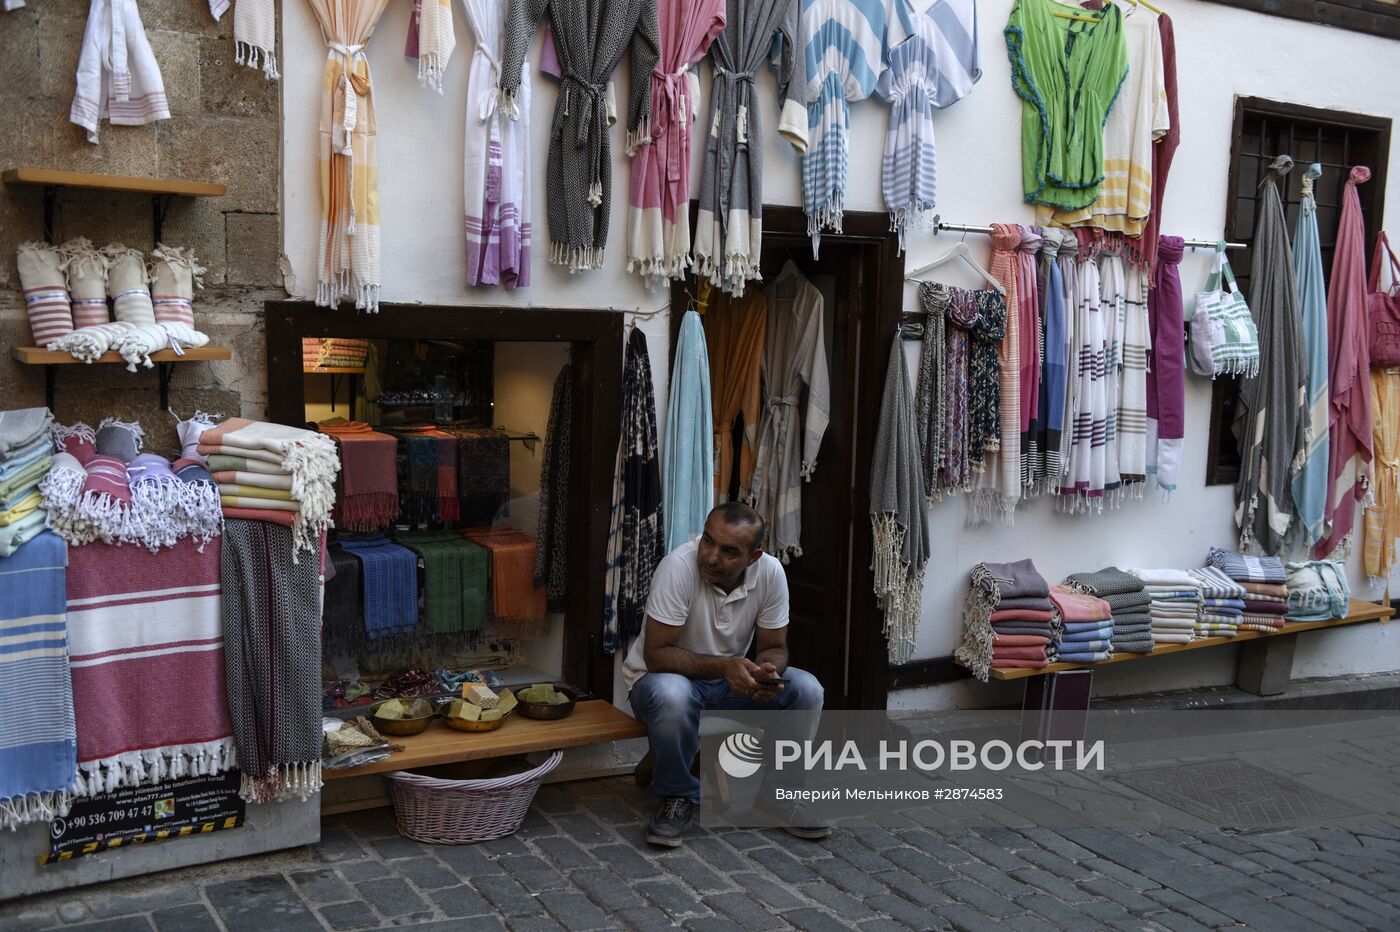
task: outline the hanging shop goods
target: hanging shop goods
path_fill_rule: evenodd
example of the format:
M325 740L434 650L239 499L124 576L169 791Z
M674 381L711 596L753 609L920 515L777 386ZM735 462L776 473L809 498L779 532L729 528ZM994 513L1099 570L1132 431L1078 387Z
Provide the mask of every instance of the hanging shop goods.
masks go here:
M873 93L883 64L889 62L889 51L913 32L911 12L905 3L894 0L858 3L853 0L803 0L803 39L808 69L806 75L809 147L802 159L803 201L815 257L818 253L823 229L841 233L848 171L849 102L863 101Z
M755 95L756 75L775 46L779 49L778 90L781 110L777 131L801 155L807 151L808 134L805 98L807 87L806 47L800 0L732 0L725 28L710 46L713 71L711 114L699 188L694 264L699 274L728 295L743 296L748 281L759 279L762 249L763 149L762 118Z
M99 126L104 120L113 125L143 125L171 117L158 64L152 51L135 0L91 0L76 76L76 89L70 112L70 121L84 128L91 144L99 143Z
M248 802L270 802L296 797L303 800L321 788L320 663L320 542L313 541L316 559L295 559L304 545L296 540L292 529L261 521L228 519L217 560L222 586L219 613L222 625L228 709L242 778L241 797Z
M1287 579L1287 620L1291 622L1319 621L1346 616L1350 599L1350 590L1344 563L1337 561L1306 561L1286 563Z
M1156 247L1157 260L1152 271L1154 286L1148 295L1150 361L1147 374L1147 473L1164 493L1169 494L1176 489L1179 479L1185 435L1185 327L1179 265L1184 253L1184 241L1180 236L1162 236Z
M209 0L209 10L215 21L219 21L230 5L234 5L233 34L235 45L235 62L255 69L260 68L268 80L279 79L276 51L276 12L274 0Z
M762 368L764 391L754 472L751 485L754 506L767 523L767 551L785 562L801 554L801 483L812 479L817 465L817 456L830 419L830 390L823 324L823 296L790 259L767 290L768 316ZM807 400L801 411L798 407L805 388Z
M405 56L418 61L418 80L421 86L443 93L443 77L455 46L451 0L415 0L410 18L405 52Z
M1175 41L1172 21L1166 13L1159 13L1156 18L1160 36L1160 46L1163 71L1163 81L1168 113L1168 130L1154 141L1152 152L1152 192L1151 207L1143 232L1142 241L1144 257L1149 268L1155 273L1157 251L1160 245L1160 226L1167 179L1181 135L1178 101Z
M1122 26L1128 69L1102 129L1103 180L1092 204L1077 210L1056 210L1041 203L1037 209L1037 222L1068 226L1087 225L1141 237L1152 205L1154 143L1170 129L1160 29L1154 17L1135 5L1123 19ZM1079 24L1056 18L1055 23Z
M899 250L905 251L907 231L930 232L935 218L936 174L933 110L945 108L967 96L982 75L979 56L976 0L935 0L934 4L914 18L912 35L903 43L891 44L888 67L882 72L875 91L891 105L882 164L882 190L892 225L899 235Z
M229 609L227 573L221 590L220 547L200 548L188 539L156 554L140 547L94 543L70 548L67 591L73 690L77 727L81 795L94 795L121 787L154 784L166 779L218 773L235 765L233 731L221 684L229 656L220 635L220 611ZM191 684L207 685L198 701L191 701ZM169 589L171 579L181 581L179 590Z
M1038 386L1033 386L1036 392L1037 408L1032 427L1026 494L1049 494L1058 490L1065 463L1062 457L1066 392L1068 385L1069 330L1065 290L1058 257L1063 242L1069 235L1054 229L1043 229L1041 233L1037 271L1040 327L1038 353L1041 364Z
M0 636L0 676L10 697L0 710L0 829L13 830L23 824L48 821L67 814L77 785L76 742L69 654L65 588L67 549L62 539L42 529L23 546L5 546L4 528L0 528L0 630L11 632ZM7 416L22 412L0 412L0 451L5 446Z
M1147 475L1147 380L1148 358L1152 349L1148 304L1148 282L1146 269L1137 263L1124 265L1120 257L1108 257L1121 266L1124 291L1121 306L1121 331L1117 414L1118 468L1123 489L1141 497Z
M364 50L387 3L383 0L309 0L328 46L319 121L318 170L321 209L316 304L335 308L344 298L354 297L356 309L378 312L381 277L380 223L377 178L377 130L372 81Z
M514 640L542 637L548 634L546 589L533 583L533 571L536 548L535 541L514 527L499 526L488 528L473 528L462 531L465 537L485 549L490 559L491 613L500 625L503 638Z
M1382 230L1378 235L1372 258L1372 264L1368 285L1367 312L1369 320L1370 360L1371 367L1387 367L1400 366L1400 293L1396 292L1400 284L1400 262L1391 248L1386 233ZM1382 265L1388 257L1391 286L1383 292L1379 287Z
M1111 2L1101 12L1085 14L1094 21L1088 23L1056 16L1057 0L1017 0L1004 33L1012 64L1012 85L1023 101L1022 126L1023 189L1025 202L1066 210L1079 210L1093 205L1104 179L1104 135L1102 131L1129 67L1121 10Z
M701 306L708 305L704 317L704 332L710 363L715 460L714 502L729 501L731 484L737 467L738 497L743 500L751 500L751 485L755 467L762 394L761 372L768 327L768 298L763 290L755 288L738 297L713 290L708 282L701 282ZM742 430L735 450L735 425L742 419Z
M605 618L604 650L610 654L641 632L652 577L665 552L665 533L659 460L660 456L652 378L645 334L634 327L628 340L623 381L622 432L619 468L621 500L615 587L609 579L609 591L615 593L616 613Z
M873 542L872 569L876 599L884 614L884 630L891 664L906 663L912 658L917 645L917 629L921 615L924 572L929 557L930 543L925 512L926 494L919 465L920 447L914 402L909 386L901 339L897 335L891 344L873 457L870 502Z
M509 120L498 106L500 74L508 0L464 0L467 23L476 39L468 78L464 150L464 175L467 285L502 284L509 289L530 285L531 220L531 157L530 132L532 83L528 63L521 62L517 92L519 117Z
M1095 596L1075 592L1063 586L1054 586L1049 593L1049 600L1054 606L1052 641L1047 645L1003 646L1007 641L1039 637L1035 635L997 635L994 645L994 660L1013 659L1052 662L1090 662L1107 658L1112 652L1113 640L1119 633L1108 604ZM995 626L997 617L1013 614L1003 609L993 615ZM1025 620L1025 609L1015 614L1019 620ZM1135 635L1125 634L1121 642L1125 644Z
M977 475L969 512L971 523L981 523L995 516L1010 524L1021 493L1020 430L1021 329L1017 251L1021 241L1020 229L1016 225L994 224L992 236L993 254L989 270L1005 289L1005 332L997 347L999 398L999 442L988 441L985 447L984 469Z
M1366 572L1373 585L1384 585L1397 566L1397 541L1400 537L1400 373L1392 369L1373 368L1369 373L1374 411L1373 451L1374 455L1373 502L1366 505L1364 513L1364 564Z
M376 431L364 422L334 419L317 423L317 429L335 439L342 467L337 488L336 516L337 526L349 531L364 532L381 530L390 524L399 511L396 456L398 443L393 436ZM213 477L221 483L232 481L236 483L290 491L291 477L284 473L270 474L265 470L256 469L221 478L221 473Z
M1221 375L1252 377L1257 374L1260 359L1258 330L1254 318L1243 295L1239 292L1231 266L1225 255L1225 242L1220 240L1217 244L1214 265L1202 291L1196 293L1190 328L1192 370L1200 375L1215 377Z
M552 262L577 270L602 268L610 218L611 162L605 87L629 45L631 78L627 122L629 150L636 146L651 99L651 73L658 60L659 48L655 3L648 0L611 0L595 12L580 0L510 0L505 29L500 84L502 108L511 119L519 119L523 103L519 94L526 55L540 20L548 11L562 82L552 125L546 177Z
M1042 242L1041 236L1029 228L1018 225L1020 240L1016 248L1017 299L1015 311L1018 318L1020 341L1019 396L1021 400L1019 415L1021 483L1026 496L1041 477L1044 463L1039 453L1036 421L1038 410L1041 375L1043 327L1041 321L1036 259Z
M727 22L725 0L656 0L661 52L651 75L651 90L645 123L633 155L630 180L627 271L635 271L648 281L682 278L692 264L689 216L692 126L699 114L699 79L695 69Z
M1243 380L1233 430L1241 455L1240 477L1236 489L1236 518L1242 549L1262 548L1266 553L1278 553L1294 515L1291 486L1296 454L1306 449L1305 432L1309 415L1305 402L1306 360L1298 300L1278 182L1293 166L1292 159L1282 155L1272 163L1263 185L1253 248L1251 307L1259 330L1260 362L1257 376Z
M567 578L567 532L568 488L571 459L572 403L572 366L567 364L561 368L554 383L541 462L537 516L537 542L532 578L534 585L546 587L548 607L551 612L564 612Z
M664 471L666 534L666 553L702 534L705 519L713 507L715 466L710 370L703 325L699 314L692 309L683 316L669 386Z
M1373 414L1370 379L1366 377L1370 366L1364 257L1365 230L1356 186L1370 179L1370 170L1364 166L1354 166L1345 186L1327 301L1329 355L1330 439L1328 484L1325 502L1323 537L1315 546L1314 557L1325 558L1340 546L1347 553L1355 515L1355 502L1366 500L1371 480Z
M1304 547L1311 548L1323 535L1324 504L1327 492L1329 447L1328 345L1325 286L1317 221L1317 206L1312 186L1321 174L1321 164L1314 163L1307 168L1303 176L1297 221L1293 241L1293 269L1300 313L1305 355L1305 396L1304 447L1300 452L1301 464L1292 481L1292 498L1296 520L1290 532L1290 539L1300 541Z
M327 607L323 617L342 622L351 629L343 639L352 647L362 646L362 642L388 638L413 636L418 624L418 557L412 550L390 541L381 534L362 538L341 538L337 545L348 557L348 562L356 568L354 581L360 585L350 587L346 601L354 605L352 612L342 614L329 605L333 592L342 593L347 583L341 578L339 561L334 584L327 582ZM328 640L335 640L327 630Z
M489 565L488 553L480 544L464 539L457 530L396 532L393 540L417 555L423 567L423 610L419 620L422 630L430 634L448 634L481 632L486 626Z
M955 659L971 671L977 679L986 682L991 668L1043 668L1048 661L1042 658L1019 656L1015 648L1045 646L1053 636L1055 614L1048 585L1028 558L1014 563L980 563L972 570L971 583L965 599L962 642L955 652ZM1003 645L1001 656L997 656L997 645L1001 636L1016 636L1016 642ZM1021 641L1020 635L1039 639L1039 645Z

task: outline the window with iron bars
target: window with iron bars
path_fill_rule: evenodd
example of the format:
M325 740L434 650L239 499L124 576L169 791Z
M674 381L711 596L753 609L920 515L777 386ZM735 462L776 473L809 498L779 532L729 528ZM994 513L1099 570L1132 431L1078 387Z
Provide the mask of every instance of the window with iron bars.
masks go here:
M1368 261L1382 225L1391 125L1389 118L1312 108L1258 98L1236 98L1227 202L1225 239L1247 244L1244 250L1231 250L1228 256L1243 294L1249 297L1253 247L1262 183L1269 164L1279 154L1290 154L1297 164L1280 185L1290 239L1298 216L1303 171L1310 163L1321 163L1323 173L1314 186L1324 274L1329 280L1345 184L1352 165L1369 166L1373 177L1357 188L1366 231ZM1239 477L1240 453L1232 431L1240 380L1223 377L1214 380L1206 475L1207 485L1233 484Z

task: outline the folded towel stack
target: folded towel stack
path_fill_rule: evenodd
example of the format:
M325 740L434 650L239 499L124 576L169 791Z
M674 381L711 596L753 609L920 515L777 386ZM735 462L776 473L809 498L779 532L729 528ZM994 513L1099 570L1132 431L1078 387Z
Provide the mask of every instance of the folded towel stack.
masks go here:
M0 557L9 557L24 544L44 530L46 518L39 486L53 463L53 447L49 432L53 417L46 407L0 411Z
M1200 584L1203 598L1203 611L1195 633L1202 637L1234 637L1238 632L1244 608L1245 589L1218 568L1209 565L1201 568L1189 570L1190 575Z
M1281 560L1273 556L1253 556L1219 548L1212 547L1207 558L1208 567L1215 568L1237 584L1242 591L1231 594L1243 603L1239 623L1240 630L1276 631L1283 626L1287 605L1286 571Z
M1291 621L1318 621L1345 616L1348 610L1350 595L1344 564L1339 561L1308 561L1287 564L1287 604L1286 620Z
M1143 580L1145 590L1151 598L1151 630L1154 643L1188 643L1197 635L1202 613L1203 596L1200 584L1187 570L1169 569L1131 569L1127 571Z
M1094 595L1103 600L1108 606L1112 615L1113 628L1110 645L1113 652L1134 653L1150 653L1153 647L1150 610L1151 596L1145 591L1142 580L1115 567L1107 567L1095 573L1072 573L1066 580L1066 585L1076 591Z
M1112 640L1116 631L1109 604L1096 596L1077 592L1062 584L1053 588L1049 594L1061 622L1057 629L1050 649L1052 659L1062 662L1095 662L1107 659L1112 653Z
M970 588L965 600L963 640L954 657L984 682L991 668L1019 668L1042 669L1048 664L1046 649L1052 638L1056 618L1047 583L1029 559L1012 563L982 563L973 568Z

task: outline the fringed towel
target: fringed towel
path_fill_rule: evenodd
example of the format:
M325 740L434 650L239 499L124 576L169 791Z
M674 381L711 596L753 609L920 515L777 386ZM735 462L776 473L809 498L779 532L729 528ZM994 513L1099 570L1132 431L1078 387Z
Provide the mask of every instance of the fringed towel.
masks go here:
M537 541L533 577L534 585L546 587L549 611L563 612L567 587L567 564L569 485L572 421L572 367L567 364L561 368L554 384L541 460L537 520Z
M1009 526L1014 520L1014 510L1021 497L1021 324L1017 251L1021 241L1020 229L1015 225L994 223L992 236L993 252L989 272L1004 286L1005 328L997 349L999 397L999 442L988 441L985 447L985 467L978 476L969 509L969 521L975 525L996 517ZM997 292L978 292L993 295Z
M341 538L338 545L358 562L360 586L357 597L362 593L363 635L372 640L413 634L418 624L418 598L417 557L413 551L392 542L381 535L365 538Z
M66 545L53 533L41 533L13 554L0 554L0 682L5 685L6 699L0 710L0 828L12 830L23 824L47 821L67 814L77 779L75 730L65 600Z
M406 56L418 60L418 81L423 87L432 89L441 94L443 90L443 76L455 46L451 0L416 0L410 23L410 30L407 42Z
M297 797L303 800L321 788L320 682L321 543L313 542L314 558L295 560L297 550L302 549L292 530L260 521L228 520L216 563L222 582L222 601L219 611L222 626L228 706L242 779L240 795L249 802L262 803ZM186 682L216 683L209 678L190 679Z
M710 371L703 324L698 313L690 309L683 317L669 387L664 473L665 496L664 509L667 527L666 553L700 535L714 501L714 458ZM541 489L546 478L542 471Z
M728 501L736 471L739 498L749 497L756 458L762 394L761 372L767 332L767 296L762 289L755 288L736 298L712 288L708 281L701 281L700 304L704 311L704 327L710 364L715 457L715 502ZM736 446L735 427L741 421L742 427Z
M475 40L468 78L464 162L464 191L467 271L466 282L469 286L501 283L508 289L528 286L530 279L530 257L532 234L532 183L531 118L532 66L522 61L518 87L519 119L511 119L498 107L500 66L508 0L464 0L466 19Z
M485 626L489 562L487 551L477 543L463 539L459 531L395 533L395 542L417 554L421 558L423 570L422 612L419 617L420 628L428 634L453 634L465 632L481 632Z
M86 237L78 237L67 241L58 248L63 258L63 265L72 306L74 328L78 329L110 322L106 286L107 260ZM48 346L52 349L62 349L63 347Z
M604 628L604 651L611 653L641 632L652 578L665 552L665 530L653 385L646 338L640 329L634 328L628 338L623 379L622 423L620 572L617 593L617 617Z
M36 346L44 346L72 332L74 326L70 298L62 269L63 258L59 250L50 245L38 242L27 242L18 246L17 265L33 342Z
M806 36L802 16L802 0L735 0L727 5L726 26L710 47L713 75L707 138L699 184L694 263L701 278L713 282L716 289L736 297L744 296L748 281L761 279L764 139L763 122L764 103L756 93L758 76L767 60L774 59L780 115L777 132L800 156L807 151L808 137ZM711 338L711 350L717 358L716 341Z
M552 243L551 262L567 266L571 272L602 267L609 226L611 178L610 133L606 102L608 82L630 45L630 90L626 122L630 149L639 141L651 98L651 75L659 54L657 18L654 0L617 0L594 7L580 0L510 0L501 52L500 105L509 118L518 119L522 111L519 96L525 59L541 18L549 12L562 84L555 107L546 171L548 220Z
M1293 524L1292 536L1310 550L1324 535L1324 514L1327 495L1330 444L1329 429L1330 404L1329 393L1328 320L1314 184L1321 174L1321 164L1313 163L1304 172L1293 242L1293 267L1301 316L1302 335L1306 356L1304 449L1299 451L1300 463L1292 484L1292 498L1297 521Z
M548 634L546 589L533 583L536 542L517 529L505 525L492 528L468 529L462 532L465 537L484 548L490 556L490 572L493 616L501 627L502 636L516 641Z
M468 429L448 428L446 432L456 437L456 470L460 517L462 521L478 525L491 523L508 512L510 493L510 439L504 431L492 429Z
M628 272L637 271L648 283L684 276L692 264L689 216L691 164L691 129L699 111L699 79L695 69L726 22L726 0L658 0L656 5L660 43L659 56L652 73L646 121L632 157L628 231Z
M1032 462L1032 491L1039 493L1057 493L1065 465L1062 455L1067 424L1065 414L1069 377L1068 363L1071 331L1071 310L1065 302L1066 292L1058 257L1066 236L1060 230L1047 229L1041 231L1037 280L1042 282L1039 296L1042 327L1040 351L1043 357L1038 389L1038 403L1035 421L1035 456Z
M315 551L319 537L331 526L330 514L335 500L335 482L340 466L334 442L325 435L296 428L239 418L230 418L222 423L204 430L197 446L198 453L205 456L216 454L247 458L276 466L292 475L292 498L302 506L292 526L296 547L291 555L294 563L302 551Z
M907 663L912 657L917 643L917 630L921 615L924 574L930 548L925 509L926 497L921 464L919 435L903 352L902 339L896 336L891 344L872 463L870 501L873 542L872 569L876 599L884 613L884 630L891 664Z
M32 408L0 411L0 462L7 461L16 455L19 450L30 448L36 441L48 436L54 418L47 407L36 407Z
M147 785L184 776L218 773L234 765L232 730L224 687L224 638L220 630L220 552L212 547L202 553L188 539L156 555L143 548L96 543L70 549L67 592L81 793L92 796L123 786ZM280 562L274 571L259 563L260 572L287 572Z
M460 516L458 489L458 439L448 432L432 427L398 429L394 432L399 439L399 499L401 511L409 523L416 524L431 522L456 522Z
M962 644L955 652L954 657L980 680L986 683L993 661L994 634L990 619L1003 598L1030 597L1049 599L1050 589L1030 559L1011 563L979 563L973 570L964 608Z
M1370 169L1360 165L1353 167L1346 183L1327 299L1329 355L1330 436L1329 469L1324 515L1324 536L1314 548L1314 557L1325 558L1341 545L1345 554L1353 528L1356 502L1364 502L1369 494L1372 453L1373 413L1369 372L1370 358L1365 266L1365 228L1356 186L1370 179Z
M260 68L268 80L274 80L279 78L275 44L276 16L274 0L236 0L233 21L233 33L235 44L235 62L256 69ZM235 0L209 0L209 10L215 21L219 20Z
M202 276L208 270L199 264L191 248L169 247L161 243L151 254L151 291L155 322L159 324L180 324L194 328L193 299L194 288L203 288Z
M1060 488L1060 508L1072 512L1101 512L1108 476L1107 438L1110 418L1116 414L1109 406L1109 350L1110 316L1102 304L1101 279L1098 262L1081 249L1076 266L1076 293L1079 304L1075 310L1072 375L1073 425L1068 464Z
M140 250L127 247L120 243L112 243L101 250L107 262L107 283L108 297L112 300L113 314L116 321L124 322L136 327L154 325L156 321L149 286L149 280L144 257Z
M89 142L95 144L99 141L99 126L104 119L112 125L142 125L171 118L159 68L147 37L135 0L91 0L76 76L76 90L70 110L70 121L84 128Z
M1154 286L1149 296L1149 317L1150 359L1147 375L1147 473L1168 496L1177 487L1184 444L1185 397L1185 325L1179 266L1184 253L1184 239L1174 236L1162 236L1157 246Z
M173 462L171 467L175 474L186 487L183 497L180 501L186 533L196 541L197 547L201 549L214 538L222 534L223 514L217 485L201 460L182 457Z
M380 288L380 223L377 184L377 128L371 75L364 50L387 3L382 0L309 0L329 49L323 74L319 129L318 165L321 209L316 304L334 308L345 298L354 298L356 309L378 312Z
M1235 522L1240 529L1240 549L1277 553L1293 519L1292 480L1307 447L1305 432L1309 421L1305 397L1307 368L1299 305L1278 182L1293 166L1292 158L1283 155L1273 161L1263 183L1253 249L1250 307L1259 332L1260 364L1257 376L1243 379L1233 429L1242 459L1236 494Z
M1066 577L1065 584L1075 591L1107 599L1111 596L1142 592L1144 586L1143 580L1116 567L1107 567L1092 573L1072 573Z
M385 527L392 522L399 510L396 464L397 441L393 436L375 431L365 422L335 419L318 423L318 429L334 438L337 444L342 466L337 487L338 498L336 512L338 526L350 531L374 531ZM291 476L285 476L289 490Z
M1020 360L1018 394L1020 401L1020 462L1022 497L1039 483L1039 470L1043 470L1043 459L1039 455L1036 431L1043 350L1043 336L1036 259L1043 238L1030 228L1017 224L1020 239L1016 247L1017 302L1015 310L1020 343L1019 356ZM1040 460L1038 471L1035 460Z
M1374 410L1373 452L1373 501L1367 504L1363 518L1363 561L1366 572L1373 585L1386 585L1397 564L1397 543L1400 539L1400 373L1385 369L1373 369L1369 372Z
M1346 617L1349 608L1350 592L1344 563L1337 561L1307 561L1287 563L1287 621L1312 621Z
M1149 356L1153 348L1148 307L1148 281L1145 270L1136 264L1129 264L1123 271L1124 292L1120 346L1120 369L1116 416L1117 455L1119 478L1125 490L1140 497L1147 477L1148 451L1147 409Z
M1276 556L1251 556L1219 548L1211 547L1207 559L1207 564L1219 570L1235 582L1250 582L1276 584L1284 584L1287 580L1282 562Z

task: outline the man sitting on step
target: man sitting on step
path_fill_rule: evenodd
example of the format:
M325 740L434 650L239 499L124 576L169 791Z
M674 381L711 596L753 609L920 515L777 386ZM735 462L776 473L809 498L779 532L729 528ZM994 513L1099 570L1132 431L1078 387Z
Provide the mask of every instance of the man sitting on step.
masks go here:
M808 740L814 735L825 693L819 681L808 672L787 665L786 637L789 600L786 576L779 560L763 551L766 523L755 510L736 501L713 508L698 539L680 546L662 559L652 581L644 630L631 647L623 667L633 713L647 726L654 765L651 786L663 802L648 828L647 841L661 846L678 847L700 801L700 780L691 770L700 744L699 719L704 710L780 710L805 715L793 737ZM797 837L816 839L828 837L831 829L799 814L782 812L784 828ZM756 636L756 662L745 657Z

